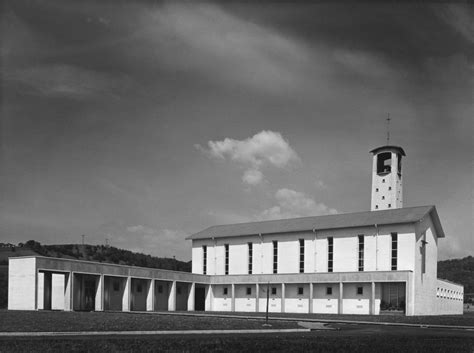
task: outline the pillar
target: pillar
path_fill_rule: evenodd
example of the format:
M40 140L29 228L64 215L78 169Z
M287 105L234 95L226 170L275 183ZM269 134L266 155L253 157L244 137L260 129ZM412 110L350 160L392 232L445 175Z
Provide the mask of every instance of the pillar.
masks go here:
M371 293L370 310L370 314L375 315L376 313L375 295L375 282L371 282Z
M131 278L129 275L126 279L126 281L123 295L122 302L122 311L126 311L126 312L130 311L131 295Z
M235 285L233 282L231 285L231 311L234 312L235 312Z
M148 289L146 301L146 310L149 311L153 311L155 310L154 306L155 302L155 295L154 291L155 287L155 281L154 279L150 279L148 282Z
M256 303L255 310L258 314L259 310L259 284L257 283L255 284L256 288Z
M188 300L187 305L188 311L195 311L195 283L193 282L189 285L189 289Z
M103 274L99 276L97 283L95 299L95 311L103 311L104 309L104 276Z
M168 311L176 311L176 281L172 281L171 287L169 292L168 303Z
M285 311L285 283L282 283L282 289L281 293L282 291L281 298L281 312L284 313Z
M339 282L339 291L338 308L338 314L343 314L343 282Z
M313 313L313 283L309 283L309 313Z
M73 306L72 285L72 272L70 272L65 274L65 280L64 301L64 310L67 311L71 311L73 310Z

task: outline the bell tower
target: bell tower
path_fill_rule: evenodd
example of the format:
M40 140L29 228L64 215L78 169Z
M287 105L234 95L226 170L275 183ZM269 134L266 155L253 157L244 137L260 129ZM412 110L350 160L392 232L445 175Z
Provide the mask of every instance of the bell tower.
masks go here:
M402 147L387 145L376 148L370 151L373 155L372 182L371 205L371 211L382 210L394 208L403 208L402 157L406 155Z

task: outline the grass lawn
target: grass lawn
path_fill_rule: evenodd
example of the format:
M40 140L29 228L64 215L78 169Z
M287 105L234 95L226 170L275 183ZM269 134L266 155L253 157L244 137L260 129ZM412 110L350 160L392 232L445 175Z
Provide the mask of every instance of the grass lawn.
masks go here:
M99 312L73 312L51 311L16 311L0 310L0 332L29 331L50 331L54 332L63 331L136 331L175 330L185 330L236 329L263 329L264 320L258 319L241 319L183 316L154 314L134 313ZM274 329L285 328L298 328L297 322L281 321L275 321L270 328Z
M317 352L336 353L345 352L358 353L377 352L400 353L404 352L417 353L443 353L447 352L466 353L472 353L474 346L474 337L444 337L435 334L421 337L414 335L362 335L358 334L339 336L340 331L332 331L330 335L316 332L302 333L235 335L217 335L142 337L76 338L6 339L0 339L0 352L167 352Z
M384 315L342 315L320 314L305 314L283 313L270 313L270 320L272 317L291 318L302 318L318 320L340 320L357 321L380 322L406 323L415 324L449 325L470 326L474 326L474 311L466 312L462 315L425 316ZM265 315L262 313L230 313L233 315L258 316ZM228 313L218 313L224 315L231 315Z
M330 324L340 330L328 331L314 331L306 333L199 335L130 336L66 337L46 337L34 338L0 337L0 353L7 352L306 352L304 351L333 353L340 352L390 352L439 353L443 352L470 353L474 352L474 331L446 329L426 329L420 328L367 325ZM214 329L244 329L261 328L264 320L204 317L134 313L80 312L55 312L7 311L0 311L0 331L104 331ZM296 322L272 321L272 328L298 328ZM344 316L345 320L362 317Z

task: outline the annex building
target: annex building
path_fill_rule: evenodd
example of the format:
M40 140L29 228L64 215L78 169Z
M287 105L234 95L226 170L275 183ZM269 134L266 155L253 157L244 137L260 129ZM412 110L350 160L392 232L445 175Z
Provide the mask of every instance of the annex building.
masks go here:
M9 295L8 306L10 310L47 310L182 311L227 311L270 312L347 314L380 314L385 312L418 315L463 314L463 286L437 278L437 263L438 243L445 235L435 206L403 207L402 178L402 158L406 153L399 146L383 146L373 150L371 211L343 214L213 226L188 237L192 242L192 273L180 272L47 257L21 257L9 259Z

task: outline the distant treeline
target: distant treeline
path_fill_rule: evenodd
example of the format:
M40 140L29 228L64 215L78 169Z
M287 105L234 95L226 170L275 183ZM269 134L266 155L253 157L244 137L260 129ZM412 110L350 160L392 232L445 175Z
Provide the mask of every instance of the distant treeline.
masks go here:
M80 260L93 261L143 267L164 269L188 272L191 272L191 262L185 262L177 260L173 258L161 258L118 248L110 246L98 245L83 245L75 244L53 245L44 245L34 240L30 240L25 243L19 243L17 247L11 247L11 244L6 244L0 243L0 248L3 248L3 252L10 250L12 256L22 256L22 249L28 249L42 256L75 259Z
M474 293L474 257L470 256L460 259L452 259L438 262L438 278L442 279L446 279L453 282L464 285L464 293Z

